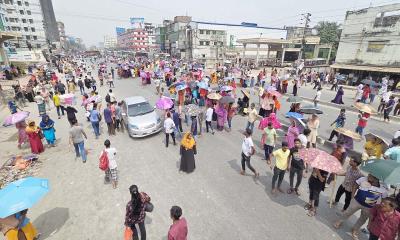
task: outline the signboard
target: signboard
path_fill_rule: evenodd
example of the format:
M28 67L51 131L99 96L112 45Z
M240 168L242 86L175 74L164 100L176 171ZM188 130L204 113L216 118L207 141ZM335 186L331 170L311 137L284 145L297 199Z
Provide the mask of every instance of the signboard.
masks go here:
M117 36L118 36L126 32L126 29L125 28L117 27L116 28L116 32Z
M131 19L130 17L130 23L132 27L132 28L137 29L143 29L144 27L144 18L136 18L132 17Z
M46 60L43 55L40 51L19 51L15 53L8 53L8 58L10 62L46 62Z

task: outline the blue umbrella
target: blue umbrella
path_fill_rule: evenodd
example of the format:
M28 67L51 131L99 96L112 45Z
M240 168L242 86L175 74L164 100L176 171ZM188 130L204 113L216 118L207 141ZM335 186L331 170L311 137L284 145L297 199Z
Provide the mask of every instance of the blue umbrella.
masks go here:
M197 85L199 88L204 89L208 89L208 87L206 83L202 81L200 82L198 82Z
M0 190L0 218L4 218L21 211L30 208L49 192L49 183L47 179L35 178L31 177L27 177L16 181L9 184L4 188Z
M304 116L302 114L295 112L289 112L285 114L286 118L293 118L300 119L304 119Z
M187 85L185 84L181 84L176 86L176 90L179 91L183 90L187 88Z

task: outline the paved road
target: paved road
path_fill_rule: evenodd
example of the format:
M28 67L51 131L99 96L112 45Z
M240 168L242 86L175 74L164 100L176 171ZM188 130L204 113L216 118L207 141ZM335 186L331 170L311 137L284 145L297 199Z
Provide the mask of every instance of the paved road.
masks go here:
M117 148L119 157L118 164L120 181L118 189L113 190L110 185L103 185L103 173L98 168L98 155L107 136L102 134L99 140L95 140L90 124L84 120L84 112L79 108L78 118L85 128L89 136L86 145L89 150L89 159L86 164L74 159L73 149L68 146L68 124L66 118L56 121L56 134L59 139L57 147L48 149L40 156L45 162L39 176L51 179L51 192L39 204L30 210L30 217L42 234L42 239L94 239L99 240L122 239L125 205L129 198L128 187L132 184L137 184L140 190L149 193L155 206L154 212L147 215L146 222L148 239L165 239L170 224L169 209L172 205L178 205L182 207L189 224L189 239L322 239L349 239L350 224L344 225L343 230L337 232L331 227L338 214L338 209L329 209L326 202L331 189L329 187L321 197L321 206L316 218L308 217L303 207L308 198L307 187L307 180L303 179L300 198L285 194L271 196L271 170L267 169L262 157L262 150L257 147L257 155L252 158L253 165L260 173L259 179L239 175L241 144L243 137L240 132L244 127L246 119L242 117L234 117L232 132L219 132L214 135L208 134L198 139L198 153L196 157L196 171L189 175L178 172L179 150L177 146L164 147L164 135L160 134L142 139L131 139L124 133L110 138L112 145ZM116 80L114 92L119 100L124 97L139 95L147 96L154 105L156 98L153 86L142 87L138 79ZM338 109L321 107L327 114L322 117L321 135L328 135L328 125L337 113ZM374 127L383 134L392 135L388 128L395 129L391 126L372 121L368 127ZM14 144L10 145L11 138L3 138L4 143L11 147L10 151L18 152ZM348 126L355 127L355 114L349 114ZM8 136L14 134L16 129L1 129ZM254 137L255 143L259 145L261 134L257 131ZM288 176L286 175L282 189L288 189ZM288 110L288 104L283 101L282 112ZM51 117L56 120L55 108L51 113ZM31 110L36 114L36 106L30 105ZM99 92L105 97L106 87ZM103 123L103 132L106 128Z

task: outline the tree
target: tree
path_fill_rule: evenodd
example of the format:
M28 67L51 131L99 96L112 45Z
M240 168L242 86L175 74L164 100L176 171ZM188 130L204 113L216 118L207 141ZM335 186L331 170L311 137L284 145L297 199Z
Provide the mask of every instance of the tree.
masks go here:
M339 43L341 31L340 26L341 25L336 22L322 21L315 26L315 28L317 31L320 38L320 43L323 44L332 44L332 51L331 55L330 60L334 60L335 59L337 50Z

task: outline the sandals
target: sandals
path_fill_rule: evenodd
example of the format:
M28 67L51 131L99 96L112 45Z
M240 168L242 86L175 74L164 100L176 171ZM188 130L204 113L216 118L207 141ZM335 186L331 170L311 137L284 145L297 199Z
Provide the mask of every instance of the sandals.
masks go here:
M294 190L292 189L288 189L287 192L287 194L289 194L293 193Z
M311 209L311 205L307 203L304 207L305 210L310 210Z
M316 210L311 208L310 209L307 214L309 217L314 217L316 214Z
M297 191L299 190L294 189L296 190L294 190L297 196L298 196L302 195Z
M352 239L355 240L359 240L358 232L356 231L352 231Z

